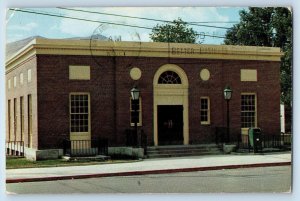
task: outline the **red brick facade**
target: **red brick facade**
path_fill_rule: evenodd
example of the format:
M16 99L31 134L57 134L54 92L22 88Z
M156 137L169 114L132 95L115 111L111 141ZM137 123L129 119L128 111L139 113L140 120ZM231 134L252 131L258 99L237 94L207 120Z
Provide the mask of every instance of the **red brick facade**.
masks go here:
M11 89L7 91L6 103L11 99L11 111L13 111L13 99L17 98L19 103L20 96L24 96L25 125L24 132L25 146L28 141L27 94L32 94L34 107L33 118L34 122L33 131L33 148L42 149L62 148L62 140L70 137L69 94L73 92L90 92L91 120L91 137L99 137L108 138L110 146L125 145L125 129L130 128L130 90L135 84L140 89L142 100L142 128L147 135L149 145L154 145L153 126L153 79L156 72L161 66L170 63L177 65L184 70L188 78L189 126L189 144L212 143L215 139L215 127L226 127L226 102L223 95L223 88L229 84L234 93L230 102L230 116L231 138L235 140L237 135L241 133L241 93L256 93L257 103L257 126L261 128L264 134L280 134L280 79L279 74L280 62L270 61L206 59L163 58L153 57L99 57L71 55L37 55L20 64L18 68L7 73L6 82L11 79ZM69 80L69 65L81 65L90 66L91 72L91 80ZM210 98L210 125L200 125L200 99L203 95ZM257 82L242 82L240 78L242 69L257 69ZM142 75L140 79L135 81L130 78L130 70L133 66L140 68ZM24 86L17 85L14 89L13 82L13 76L19 76L20 72L24 72ZM210 78L207 82L201 80L199 74L202 68L207 68L210 72ZM27 68L32 68L32 83L27 83ZM13 124L11 124L11 132L13 133Z

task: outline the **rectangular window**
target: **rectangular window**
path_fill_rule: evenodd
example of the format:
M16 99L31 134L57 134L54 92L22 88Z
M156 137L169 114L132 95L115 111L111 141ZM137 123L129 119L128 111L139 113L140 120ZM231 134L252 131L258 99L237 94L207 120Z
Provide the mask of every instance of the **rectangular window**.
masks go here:
M200 102L200 114L201 124L210 124L210 101L209 97L201 97Z
M89 106L89 94L71 94L70 97L70 128L71 132L77 132L75 133L82 132L89 132Z
M23 82L24 78L23 73L20 73L20 85L23 85Z
M31 148L32 146L32 96L30 95L28 95L28 108L27 106L28 112L28 147Z
M28 69L27 74L27 81L30 82L31 82L32 78L32 70L30 69Z
M18 86L17 85L17 78L18 77L14 76L14 87Z
M130 118L131 126L135 126L135 122L137 122L137 126L142 126L142 103L141 105L142 101L140 97L139 100L132 100L130 97L130 115L131 113Z
M23 97L24 96L20 97L20 127L21 139L19 140L23 141L24 139L23 135L24 137L24 101Z
M17 100L18 99L14 98L14 139L12 140L16 141L17 139Z
M8 107L7 105L8 109L7 107L8 111L8 117L7 115L8 121L8 139L6 140L10 141L11 137L11 100L8 100Z
M254 94L242 94L241 97L241 127L244 128L256 127L256 95Z

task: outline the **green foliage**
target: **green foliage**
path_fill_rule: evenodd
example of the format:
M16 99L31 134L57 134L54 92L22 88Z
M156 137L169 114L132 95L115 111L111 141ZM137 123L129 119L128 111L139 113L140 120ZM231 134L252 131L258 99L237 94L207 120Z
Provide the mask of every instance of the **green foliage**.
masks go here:
M234 25L232 29L227 31L226 38L223 42L227 45L239 45L262 46L280 47L284 53L282 59L280 73L281 71L281 101L287 105L290 105L292 98L292 52L292 17L291 13L288 8L280 7L272 8L274 7L269 7L265 8L249 8L249 11L242 10L240 13L240 21L238 24Z
M183 43L196 43L196 41L198 37L197 33L191 28L189 28L186 22L182 21L182 19L178 18L179 19L172 22L162 25L157 24L152 30L152 34L151 32L150 37L154 42L164 42Z

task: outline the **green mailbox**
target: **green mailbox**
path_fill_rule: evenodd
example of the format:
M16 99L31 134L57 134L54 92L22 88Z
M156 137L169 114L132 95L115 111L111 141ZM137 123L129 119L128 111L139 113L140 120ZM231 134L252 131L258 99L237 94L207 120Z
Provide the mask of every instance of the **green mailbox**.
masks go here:
M261 151L262 147L262 136L261 129L259 128L255 128L251 127L253 128L249 128L248 132L249 140L249 144L250 144L252 148L253 146L254 153L258 152L259 148Z

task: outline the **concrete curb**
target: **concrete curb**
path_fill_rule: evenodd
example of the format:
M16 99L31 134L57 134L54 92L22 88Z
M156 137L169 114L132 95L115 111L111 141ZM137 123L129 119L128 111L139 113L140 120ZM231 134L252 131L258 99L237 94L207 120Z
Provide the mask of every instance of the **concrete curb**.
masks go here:
M261 163L253 164L231 165L220 166L200 167L187 168L173 169L154 170L136 171L127 172L105 173L93 174L83 175L61 176L42 177L30 178L28 178L6 179L6 183L15 183L28 182L49 181L61 180L82 179L94 178L105 177L128 176L140 175L155 174L162 174L175 173L184 172L205 171L215 170L230 169L246 168L263 167L282 166L286 166L291 165L291 162L277 162L275 163Z

